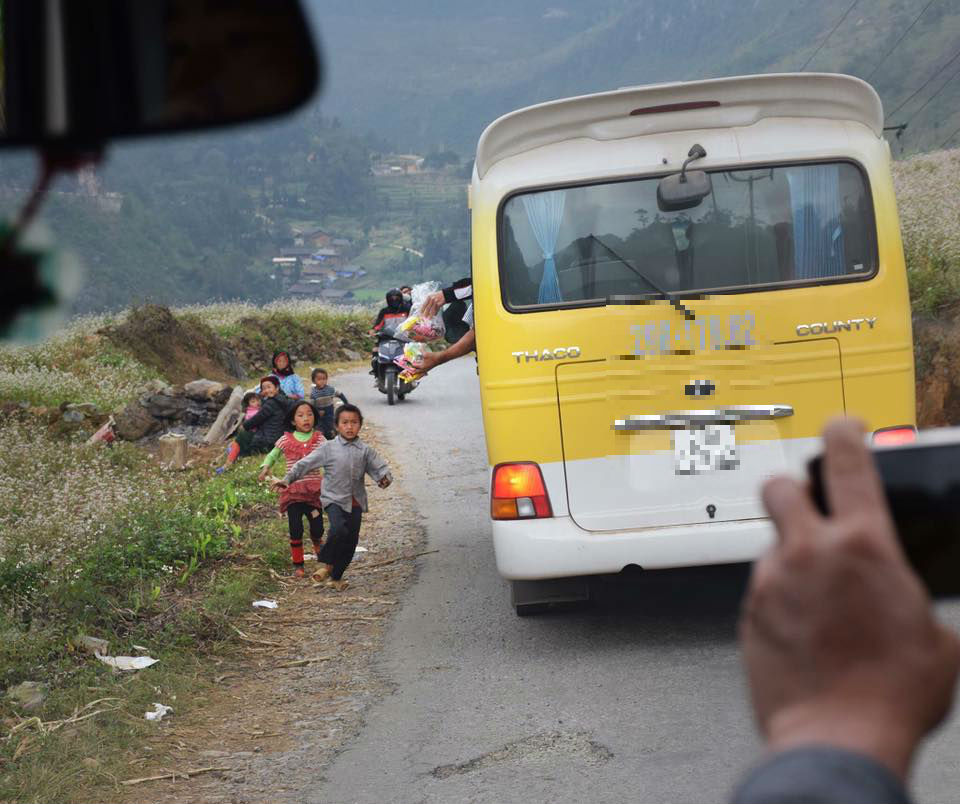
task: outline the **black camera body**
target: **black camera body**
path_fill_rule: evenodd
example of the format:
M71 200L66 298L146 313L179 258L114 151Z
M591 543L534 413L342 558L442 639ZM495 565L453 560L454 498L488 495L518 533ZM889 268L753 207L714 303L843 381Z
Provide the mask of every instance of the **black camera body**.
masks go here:
M916 442L906 445L874 447L873 452L899 538L907 558L926 586L932 597L950 597L960 595L960 427L923 431L918 434ZM822 455L813 459L808 466L812 497L822 513L829 513L823 486Z

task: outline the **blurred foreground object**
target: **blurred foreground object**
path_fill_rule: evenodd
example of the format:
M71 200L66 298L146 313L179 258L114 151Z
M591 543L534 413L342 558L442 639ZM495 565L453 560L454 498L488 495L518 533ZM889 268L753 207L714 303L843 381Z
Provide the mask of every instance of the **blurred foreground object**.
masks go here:
M45 227L33 226L26 237L14 238L9 224L0 223L0 241L6 241L7 247L1 252L0 263L5 273L3 280L6 291L0 298L0 339L23 343L36 342L61 326L67 318L69 305L75 297L82 283L82 273L79 261L74 255L52 248L53 238Z
M32 145L69 144L86 147L121 137L213 127L282 114L298 107L312 96L319 84L319 62L299 1L295 0L31 0L2 1L3 66L0 126L0 144Z
M36 340L49 334L79 288L78 271L68 270L66 259L25 247L23 237L56 176L100 161L106 142L117 138L210 128L280 115L303 105L319 87L319 60L299 0L0 0L0 145L36 146L42 165L36 184L14 224L0 230L0 267L7 290L0 308L0 339Z

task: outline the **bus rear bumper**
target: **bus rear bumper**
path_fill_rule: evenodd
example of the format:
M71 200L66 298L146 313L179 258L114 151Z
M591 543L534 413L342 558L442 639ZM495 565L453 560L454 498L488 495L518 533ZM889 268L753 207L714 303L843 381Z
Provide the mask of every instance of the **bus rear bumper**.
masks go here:
M765 551L774 536L770 520L760 519L626 531L590 532L579 528L568 515L546 519L503 521L492 521L494 547L498 571L505 578L512 580L530 580L599 574L616 573L631 564L646 569L706 565L752 561Z

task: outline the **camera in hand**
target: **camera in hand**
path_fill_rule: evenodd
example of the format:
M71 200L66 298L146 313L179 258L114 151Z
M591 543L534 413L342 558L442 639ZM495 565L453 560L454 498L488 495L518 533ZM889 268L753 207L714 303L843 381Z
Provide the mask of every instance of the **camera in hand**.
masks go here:
M933 597L948 597L960 595L960 427L920 432L915 443L892 447L875 447L873 452L900 542L908 560ZM823 484L821 455L813 459L808 466L813 498L821 513L830 514Z

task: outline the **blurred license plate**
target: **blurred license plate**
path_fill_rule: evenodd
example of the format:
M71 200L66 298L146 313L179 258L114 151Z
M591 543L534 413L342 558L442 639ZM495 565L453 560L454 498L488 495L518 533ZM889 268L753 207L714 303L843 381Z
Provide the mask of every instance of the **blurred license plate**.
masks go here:
M714 424L691 429L673 430L674 464L676 474L699 474L721 470L732 470L740 466L733 425L727 424Z

